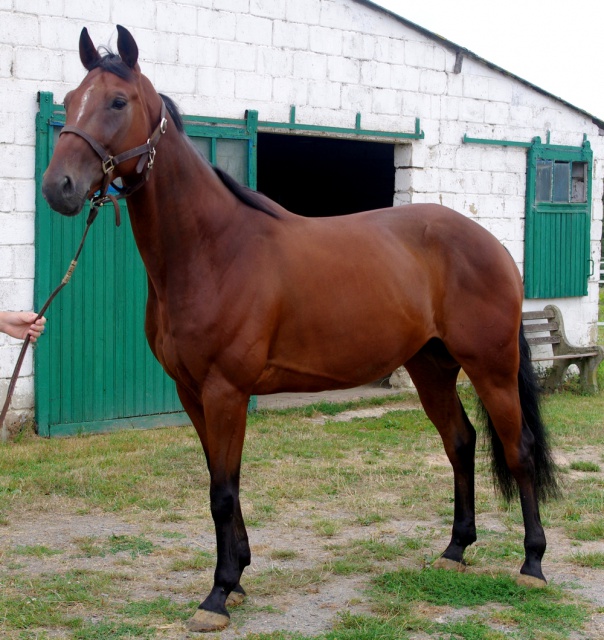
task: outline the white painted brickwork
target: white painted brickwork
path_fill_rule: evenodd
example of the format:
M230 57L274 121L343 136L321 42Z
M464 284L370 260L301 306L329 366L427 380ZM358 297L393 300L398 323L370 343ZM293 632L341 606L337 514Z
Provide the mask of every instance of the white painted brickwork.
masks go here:
M129 27L139 44L142 68L160 90L172 96L187 114L242 118L246 109L258 109L261 120L288 121L290 105L296 105L298 121L316 125L352 127L360 110L363 128L411 132L418 116L426 139L398 146L395 203L441 202L471 217L490 230L506 245L519 265L523 266L526 153L525 149L461 144L464 133L476 138L528 141L551 130L552 144L580 145L586 133L594 150L592 256L598 264L602 224L603 144L590 118L471 57L464 59L461 73L454 74L455 52L383 12L351 0L101 0L89 4L78 0L0 0L0 95L3 103L0 124L0 309L30 309L33 303L34 251L34 163L36 91L52 91L57 102L84 77L77 53L79 30L87 25L96 44L115 44L115 23ZM582 344L595 338L598 286L593 282L585 299L555 300L563 310L570 339ZM32 356L25 365L15 401L19 410L33 407ZM18 342L0 336L0 384L4 384L18 353ZM531 301L526 308L542 306L542 301Z

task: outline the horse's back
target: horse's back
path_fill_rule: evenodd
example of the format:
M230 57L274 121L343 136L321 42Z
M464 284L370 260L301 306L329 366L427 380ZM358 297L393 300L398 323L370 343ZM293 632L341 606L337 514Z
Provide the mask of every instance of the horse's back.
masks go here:
M345 216L317 219L298 219L292 234L296 248L289 247L289 255L304 263L306 272L330 266L329 272L321 272L321 279L331 287L331 277L365 284L385 287L387 282L402 288L399 293L409 297L416 290L420 290L424 301L429 297L433 303L451 297L460 299L468 295L491 301L494 285L499 290L498 300L509 305L513 300L522 301L522 282L517 268L509 253L493 235L471 219L446 207L434 204L416 204L369 211Z

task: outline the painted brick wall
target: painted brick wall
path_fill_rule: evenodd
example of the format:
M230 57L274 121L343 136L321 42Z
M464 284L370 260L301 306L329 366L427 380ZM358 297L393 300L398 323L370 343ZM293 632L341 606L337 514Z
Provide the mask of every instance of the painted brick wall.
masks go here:
M493 232L504 243L522 269L523 254L526 151L522 149L461 144L462 136L528 141L551 130L551 143L579 145L587 133L595 152L592 237L592 255L597 265L602 227L602 197L604 147L590 118L471 58L464 59L461 73L454 73L455 53L386 14L352 0L97 0L92 4L74 0L0 0L0 93L3 107L0 122L0 309L28 309L32 307L34 266L34 160L36 91L53 91L57 102L84 77L77 50L80 29L87 25L96 44L115 44L114 24L123 24L133 32L139 45L142 68L159 90L171 95L185 113L240 118L247 108L259 110L261 120L288 121L290 105L296 104L298 121L317 125L353 127L358 110L367 129L413 131L416 117L420 117L426 139L397 147L395 159L397 165L395 203L440 202L468 215ZM581 344L595 338L598 287L594 280L585 299L557 300L564 312L570 337ZM0 399L18 350L18 343L0 335ZM18 387L15 405L21 412L33 406L31 355ZM541 306L540 301L530 301L526 308Z

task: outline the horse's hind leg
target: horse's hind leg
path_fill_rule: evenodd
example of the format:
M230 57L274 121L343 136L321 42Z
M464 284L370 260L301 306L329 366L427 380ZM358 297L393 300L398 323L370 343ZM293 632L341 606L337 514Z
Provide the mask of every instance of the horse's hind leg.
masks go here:
M465 412L457 394L456 383L460 367L450 356L441 342L436 340L429 343L405 365L418 391L421 402L428 416L441 435L446 453L452 465L454 474L454 519L451 541L435 565L445 568L463 569L463 556L465 549L476 540L474 481L474 465L476 438L476 433Z
M546 548L546 538L540 519L538 499L540 492L546 495L548 491L555 492L555 485L546 441L537 441L546 436L541 431L542 425L528 424L524 416L519 399L517 380L512 378L506 386L501 380L487 385L484 381L475 386L478 394L487 411L493 451L493 468L503 494L509 500L514 492L513 480L517 483L519 492L525 530L524 546L525 550L525 560L520 571L521 577L520 582L529 586L541 586L546 582L540 565ZM546 475L542 490L539 489L538 479ZM545 448L546 458L542 457ZM540 452L535 450L541 448Z

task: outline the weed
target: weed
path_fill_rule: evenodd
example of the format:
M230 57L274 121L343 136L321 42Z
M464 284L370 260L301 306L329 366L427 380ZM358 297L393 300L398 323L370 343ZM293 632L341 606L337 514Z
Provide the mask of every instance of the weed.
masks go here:
M604 539L604 519L600 519L596 521L585 523L573 523L567 526L567 534L573 539L581 541L592 541Z
M313 524L313 528L318 535L326 537L332 537L338 533L341 528L340 524L332 520L324 519L317 519Z
M519 586L506 575L494 576L451 572L428 569L420 571L404 570L383 575L375 580L374 597L383 599L382 609L389 615L398 615L407 611L411 602L423 601L432 605L454 607L483 607L492 608L498 619L513 623L521 632L521 638L560 637L552 634L563 632L567 635L584 624L589 614L578 604L563 602L563 593L560 589L549 587L539 590L529 589ZM481 619L473 615L473 620L481 620L478 624L472 623L475 632L484 634L468 636L476 638L494 638L494 631L483 611ZM456 634L455 624L443 627L447 632ZM550 636L538 635L545 630Z
M187 537L186 534L181 533L176 531L165 531L161 532L161 534L164 538L171 539L183 539Z
M383 522L385 519L383 515L376 513L369 513L369 514L358 516L356 520L360 525L365 526L369 526L376 523Z
M134 638L151 638L155 633L155 629L128 623L109 622L102 621L97 623L87 624L75 632L73 636L74 640L128 640Z
M148 555L152 553L156 547L152 542L148 540L143 536L115 535L111 535L108 540L107 547L108 552L114 554L122 552L128 552L133 559L142 555Z
M570 469L578 471L587 472L599 472L601 469L599 465L595 463L587 461L576 461L569 465Z
M64 573L43 574L36 577L25 574L0 576L0 610L3 622L7 628L22 629L45 627L77 627L80 623L78 619L73 617L73 602L99 607L105 602L108 595L116 589L117 580L110 573L75 570Z
M121 612L128 617L133 619L142 618L152 618L161 620L168 623L178 621L184 621L189 618L197 606L198 602L192 602L184 604L177 604L172 600L163 596L150 600L142 600L131 602L123 606Z
M173 571L203 570L213 566L214 564L214 557L208 553L203 551L197 551L188 558L175 560L170 567L170 571Z
M31 556L39 558L46 556L60 555L64 551L49 548L43 545L17 545L12 552L18 555Z
M604 552L579 552L570 557L570 561L580 566L600 569L604 568Z
M298 557L299 553L293 550L283 549L285 550L275 550L271 551L270 556L273 560L281 560L283 561L292 560Z

